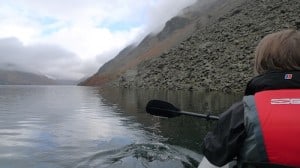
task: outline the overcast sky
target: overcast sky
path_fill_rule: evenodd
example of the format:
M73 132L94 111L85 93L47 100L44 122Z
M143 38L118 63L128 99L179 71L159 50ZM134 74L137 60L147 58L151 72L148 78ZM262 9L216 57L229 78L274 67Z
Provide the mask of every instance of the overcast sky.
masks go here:
M0 68L5 69L13 69L29 71L47 75L51 77L58 78L79 79L87 75L91 75L97 71L99 67L112 58L122 49L128 45L139 41L146 35L151 32L160 30L166 21L177 14L180 10L195 2L197 0L93 0L0 0Z

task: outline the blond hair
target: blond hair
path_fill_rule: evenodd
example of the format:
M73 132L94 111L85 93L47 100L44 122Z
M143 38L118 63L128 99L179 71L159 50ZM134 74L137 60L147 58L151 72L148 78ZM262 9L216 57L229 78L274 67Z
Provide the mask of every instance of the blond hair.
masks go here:
M255 64L254 62L255 73L262 74L269 71L281 71L296 70L300 70L300 32L296 30L289 30L291 29L273 33L268 35L263 38L258 45L255 52Z

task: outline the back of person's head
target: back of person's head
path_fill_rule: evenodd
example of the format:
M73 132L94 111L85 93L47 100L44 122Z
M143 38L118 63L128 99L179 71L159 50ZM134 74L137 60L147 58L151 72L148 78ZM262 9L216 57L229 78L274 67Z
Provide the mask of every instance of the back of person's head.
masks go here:
M262 74L271 71L283 71L296 70L300 70L300 32L296 30L292 30L288 29L290 30L285 30L267 35L261 40L256 49L255 56L255 64L254 62L255 73Z

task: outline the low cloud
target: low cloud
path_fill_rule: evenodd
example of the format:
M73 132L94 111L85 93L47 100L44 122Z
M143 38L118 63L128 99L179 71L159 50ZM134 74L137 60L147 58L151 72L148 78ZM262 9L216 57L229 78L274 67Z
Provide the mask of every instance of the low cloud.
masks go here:
M76 79L84 76L85 74L81 72L82 64L81 60L74 54L58 46L41 44L35 45L24 46L18 39L14 38L6 38L4 39L0 39L0 65L3 69L16 70L31 72L39 74L47 75L55 78L64 79Z
M43 74L51 77L63 79L78 79L95 73L103 64L111 59L121 50L128 45L139 41L148 34L162 29L165 22L177 14L183 8L195 2L197 0L181 0L174 2L174 0L166 0L162 1L156 0L143 1L129 0L117 0L113 1L107 0L69 0L63 1L55 0L51 1L29 0L8 1L0 0L0 68L20 70Z

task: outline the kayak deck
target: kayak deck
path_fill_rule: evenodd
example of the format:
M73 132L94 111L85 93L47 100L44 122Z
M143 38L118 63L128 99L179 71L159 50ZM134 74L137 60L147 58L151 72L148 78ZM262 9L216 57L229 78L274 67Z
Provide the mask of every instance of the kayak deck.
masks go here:
M206 157L203 157L203 158L198 167L199 168L232 168L235 164L230 162L230 163L227 164L221 167L216 166L212 164L208 161Z

